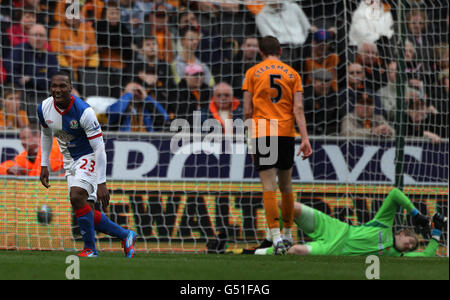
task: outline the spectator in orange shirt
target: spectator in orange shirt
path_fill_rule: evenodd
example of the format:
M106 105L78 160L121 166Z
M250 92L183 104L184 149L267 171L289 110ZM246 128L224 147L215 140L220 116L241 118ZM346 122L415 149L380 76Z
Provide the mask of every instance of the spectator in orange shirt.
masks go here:
M227 119L234 120L243 118L243 110L239 100L234 97L232 86L225 82L220 82L214 86L213 96L210 101L209 106L209 111L210 117L214 118L221 124L223 133L228 134L233 134L234 129L232 124L230 127L226 122Z
M80 85L74 85L83 96L88 96L87 87L92 88L91 86L96 84L98 80L95 75L92 69L98 68L99 64L99 57L95 31L91 24L83 22L78 19L65 18L64 22L59 24L50 30L50 39L51 49L57 54L59 66L72 69L74 81Z
M323 30L319 30L313 34L313 38L311 50L311 57L306 59L305 71L309 75L307 79L306 84L310 84L312 82L311 75L312 72L317 69L325 69L330 72L333 76L331 83L333 89L336 93L338 91L337 76L337 68L340 61L339 56L335 53L330 53L330 32Z
M41 167L40 164L41 160L40 158L41 154L40 147L40 132L37 125L33 123L30 127L26 127L21 130L19 135L24 151L11 160L6 161L0 164L0 175L13 175L18 176L22 175L29 176L39 176ZM59 149L58 144L55 139L50 155L51 171L56 172L63 169L63 157Z
M93 22L96 20L100 20L102 15L105 4L107 1L97 0L86 0L82 6L80 11L80 15L82 19L89 22ZM65 0L58 0L58 1L55 7L54 14L53 18L56 23L63 23L64 21L66 12L69 6L73 1L69 3Z
M167 9L164 5L160 4L154 4L153 12L148 15L149 23L146 28L144 32L145 36L155 36L158 44L158 50L159 48L158 57L159 59L165 61L170 64L174 59L176 55L176 38L172 34L169 29L169 18Z
M7 129L17 129L25 127L29 124L29 122L26 111L23 109L21 107L22 92L19 90L12 87L3 87L3 94L0 103L2 107L0 109L0 128Z

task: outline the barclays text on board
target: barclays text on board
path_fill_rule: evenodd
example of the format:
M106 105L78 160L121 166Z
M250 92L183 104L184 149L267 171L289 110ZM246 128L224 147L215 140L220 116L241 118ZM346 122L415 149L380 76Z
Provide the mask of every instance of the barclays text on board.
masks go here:
M246 144L237 142L227 145L228 141L216 143L204 140L183 145L182 151L170 153L171 137L158 135L143 135L129 136L106 134L105 139L108 161L107 176L113 180L154 180L177 181L202 180L207 181L257 181L257 174L253 168L252 159ZM378 141L311 138L313 156L306 160L296 157L293 175L294 181L309 183L363 184L393 184L395 175L395 143L391 141ZM404 177L405 185L448 185L448 156L449 142L434 144L422 141L410 141L405 144ZM1 161L12 158L23 149L17 137L10 135L0 137ZM233 151L222 151L226 148Z

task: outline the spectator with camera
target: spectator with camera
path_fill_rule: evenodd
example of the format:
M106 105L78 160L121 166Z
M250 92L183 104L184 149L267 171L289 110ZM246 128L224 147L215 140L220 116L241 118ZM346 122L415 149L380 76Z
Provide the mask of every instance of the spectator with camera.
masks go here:
M110 130L116 130L124 132L151 132L159 130L164 127L165 123L169 120L169 116L164 106L159 103L149 95L141 85L135 82L129 82L125 88L123 95L113 104L107 108L108 122L108 126Z

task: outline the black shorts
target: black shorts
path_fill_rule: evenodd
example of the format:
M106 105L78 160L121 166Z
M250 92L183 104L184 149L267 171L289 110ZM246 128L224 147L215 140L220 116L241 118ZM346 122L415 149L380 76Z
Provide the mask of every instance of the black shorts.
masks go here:
M261 138L251 139L251 149L255 149L250 153L253 153L253 160L256 171L260 171L275 168L281 170L287 170L292 168L294 162L295 148L295 137L259 137ZM271 145L271 139L275 138L278 144ZM258 143L262 143L263 147L261 148Z

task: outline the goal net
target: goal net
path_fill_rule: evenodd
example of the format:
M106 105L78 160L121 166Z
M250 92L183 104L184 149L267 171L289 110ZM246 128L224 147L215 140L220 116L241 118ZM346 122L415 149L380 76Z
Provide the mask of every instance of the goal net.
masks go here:
M309 159L294 158L293 184L296 200L352 225L361 225L372 219L389 191L396 186L402 188L422 214L431 217L438 212L448 216L448 98L449 82L448 59L448 1L405 0L295 1L207 1L21 0L1 0L0 109L0 249L36 250L73 250L82 248L80 231L70 205L59 149L52 151L50 189L45 189L40 183L36 106L49 96L49 78L58 68L71 71L73 92L92 106L102 126L108 159L107 176L111 200L104 212L111 220L138 233L137 252L205 252L207 242L220 236L229 249L255 246L265 238L266 227L261 186L246 140L238 127L244 116L242 85L246 70L262 60L258 51L258 38L268 35L277 37L282 47L281 60L295 69L302 79L305 116L313 152ZM120 250L120 240L98 233L97 238L100 251ZM402 207L396 215L395 228L414 228L408 215ZM309 242L308 236L295 226L294 242ZM438 254L447 255L448 233L445 229ZM421 237L421 248L426 245L428 237ZM296 152L301 144L299 136L296 140ZM236 120L233 126L226 119Z

